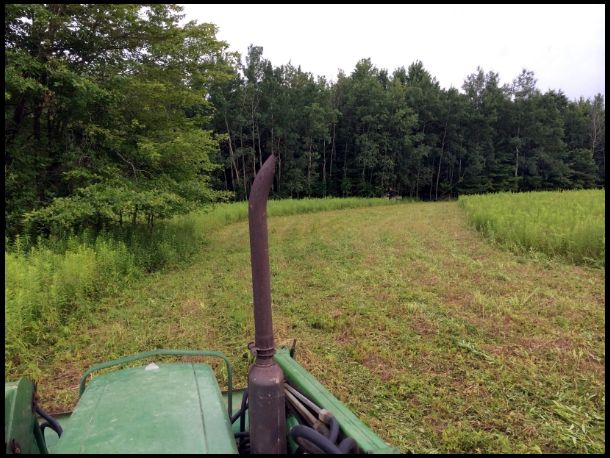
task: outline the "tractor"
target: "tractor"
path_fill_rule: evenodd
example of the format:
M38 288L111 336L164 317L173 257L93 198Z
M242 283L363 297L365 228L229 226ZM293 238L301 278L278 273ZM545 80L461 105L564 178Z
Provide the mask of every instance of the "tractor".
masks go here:
M248 211L252 270L255 340L248 346L255 360L249 369L247 389L235 390L232 384L232 365L221 352L201 350L157 349L94 365L85 372L80 381L78 402L72 412L51 416L36 403L35 385L25 377L16 382L5 382L5 450L7 454L30 453L176 453L279 454L323 453L328 454L399 453L398 449L389 446L295 360L295 346L276 348L273 334L266 206L275 170L275 157L271 155L257 174L250 193ZM212 366L206 363L181 361L161 363L157 358L166 357L208 357L220 359L226 368L227 388L221 391ZM132 364L153 358L157 361L146 365Z

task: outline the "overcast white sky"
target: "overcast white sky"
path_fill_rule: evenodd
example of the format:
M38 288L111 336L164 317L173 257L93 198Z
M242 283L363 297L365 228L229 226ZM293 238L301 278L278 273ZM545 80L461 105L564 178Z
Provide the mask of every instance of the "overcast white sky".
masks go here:
M400 66L406 67L416 60L421 60L428 71L446 88L453 86L461 89L465 77L480 66L487 72L491 70L500 74L501 83L509 83L525 68L533 70L540 90L561 89L570 99L593 96L597 93L605 94L605 5L279 5L184 5L185 20L214 23L219 27L218 38L228 42L230 49L238 51L245 56L249 44L263 46L263 56L277 66L290 62L306 71L335 80L339 68L350 74L359 58L370 57L374 65L391 71Z

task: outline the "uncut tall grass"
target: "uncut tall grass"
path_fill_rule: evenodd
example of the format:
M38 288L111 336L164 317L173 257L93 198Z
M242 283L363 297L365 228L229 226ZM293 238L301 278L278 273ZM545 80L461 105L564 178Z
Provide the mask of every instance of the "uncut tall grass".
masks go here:
M69 339L73 325L94 313L100 298L116 293L143 274L186 261L196 252L205 248L203 242L207 234L225 225L247 219L247 202L217 204L157 225L152 233L143 228L118 230L96 234L86 232L59 239L40 239L34 242L20 238L6 240L5 259L5 373L8 378L26 375L36 377L39 373L39 364L44 355L41 349L51 350L59 339ZM394 204L398 202L380 198L325 198L327 199L271 200L268 204L268 216L277 216L361 207Z
M402 202L398 200L390 200L382 198L310 198L295 200L291 199L269 200L267 206L267 216L283 216L326 211L372 206L396 204ZM246 201L240 202L219 204L213 207L194 212L187 215L174 218L173 223L179 225L185 224L192 225L200 233L206 233L216 228L229 224L247 219L248 213L248 205Z
M471 224L489 238L517 252L535 251L562 258L575 263L589 263L597 265L604 265L605 249L605 189L591 190L553 191L518 193L503 193L480 195L460 196L459 202L466 212Z

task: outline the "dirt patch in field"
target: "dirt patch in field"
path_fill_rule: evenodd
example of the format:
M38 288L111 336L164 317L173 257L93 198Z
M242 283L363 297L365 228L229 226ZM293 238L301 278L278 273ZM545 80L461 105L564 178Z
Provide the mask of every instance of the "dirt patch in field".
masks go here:
M336 340L340 343L343 344L353 344L355 340L353 336L351 334L351 330L349 329L344 329L338 336Z
M380 377L381 380L385 382L389 380L394 376L394 372L390 366L383 359L378 356L374 354L370 354L366 356L363 362L364 366L371 370L375 374Z
M542 337L537 336L533 337L524 337L517 343L529 351L534 351L554 349L565 351L573 348L573 344L570 338L566 336L556 338Z
M420 335L425 336L436 335L438 332L438 326L428 319L424 317L420 316L415 316L409 319L410 325L414 332Z

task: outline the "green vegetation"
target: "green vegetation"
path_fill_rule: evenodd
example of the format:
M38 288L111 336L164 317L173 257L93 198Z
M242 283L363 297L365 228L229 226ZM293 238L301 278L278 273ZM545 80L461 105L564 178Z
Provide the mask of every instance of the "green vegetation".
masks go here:
M590 262L603 265L605 260L605 190L579 190L579 191L515 193L501 193L490 195L460 196L459 203L466 211L473 226L491 239L517 251L538 251L553 256L561 256L573 262Z
M407 452L548 452L553 453L604 452L605 412L605 323L604 271L549 259L538 259L504 250L491 244L470 229L465 215L456 202L419 203L271 218L269 222L274 320L278 343L289 344L297 338L297 359L383 438ZM42 405L54 411L70 408L76 400L78 379L84 370L96 362L155 348L214 348L227 354L235 365L236 386L245 386L248 363L246 344L253 336L249 247L247 221L221 226L207 235L203 248L184 265L146 276L121 291L94 302L85 315L54 332L58 340L51 346L40 345L22 358L35 358ZM6 375L14 379L18 368L14 366Z
M396 204L408 201L406 200L390 200L383 198L332 198L316 198L269 200L267 207L267 216L283 216L334 210ZM191 225L200 233L207 233L211 230L225 225L247 219L248 215L248 207L247 202L238 202L234 203L226 203L215 205L211 211L203 210L175 218L173 223L180 225L184 224Z
M210 82L231 77L225 43L215 39L216 28L210 24L180 26L177 5L5 4L5 151L6 233L11 236L18 234L65 234L91 228L97 231L117 227L142 225L152 227L158 221L228 197L228 193L216 190L210 174L220 166L215 159L221 138L206 125L213 108L207 100Z
M91 232L62 239L42 239L32 246L18 236L5 253L5 369L9 377L21 375L40 376L40 347L49 348L61 338L71 335L74 324L96 313L97 303L105 297L114 296L124 288L143 278L143 273L157 271L164 267L180 265L184 267L185 263L193 254L205 249L206 241L212 231L230 223L245 220L247 216L247 202L219 204L209 212L195 212L185 216L180 216L165 224L159 224L151 233L147 230L106 233L95 235ZM291 215L318 211L384 205L400 202L377 198L356 198L344 199L328 198L276 201L270 201L268 207L269 215Z
M263 47L251 46L244 62L234 68L234 80L213 87L210 98L218 109L213 119L214 130L228 135L221 145L221 156L224 160L223 188L241 197L246 196L256 170L272 150L280 162L274 192L280 196L379 196L389 192L424 200L441 200L460 195L487 192L587 188L603 185L605 181L605 117L604 98L601 94L590 100L571 101L559 90L539 91L533 72L524 70L509 84L501 85L499 74L478 69L466 77L461 91L455 88L443 89L420 61L390 71L376 67L370 59L361 59L350 73L340 72L332 83L289 65L275 66L263 56Z
M478 69L466 77L462 89L443 89L420 61L391 71L377 68L370 59L361 59L350 74L340 71L332 84L290 64L275 66L263 57L263 48L251 45L245 57L228 51L229 44L217 39L214 24L181 23L181 7L173 4L5 4L5 233L11 237L79 234L86 229L101 231L149 226L209 204L234 198L244 200L262 163L272 152L279 159L272 193L275 198L342 196L379 197L392 194L424 200L439 200L476 193L601 187L605 182L605 108L603 95L571 102L560 90L539 91L533 72L524 70L509 84L501 86L499 74Z
M594 188L605 186L605 97L570 102L560 90L539 91L532 71L523 70L510 85L500 86L499 74L478 69L466 78L462 90L444 89L419 61L390 73L365 59L331 83L289 64L276 67L253 45L243 59L217 38L214 24L181 23L180 7L172 4L5 4L5 374L10 379L25 375L38 379L43 405L54 411L74 405L78 376L92 363L158 347L207 347L222 350L236 362L239 381L245 383L247 360L245 344L252 335L250 265L245 201L256 174L270 153L279 159L271 197L300 199L269 201L270 229L275 317L279 339L299 338L299 357L307 368L390 442L404 449L425 452L604 452L604 254L604 190L463 197L488 192ZM467 219L456 202L418 203L362 209L391 203L383 195L438 201L458 197L473 225L515 252L503 251L468 229ZM289 215L349 208L294 218ZM530 256L532 249L560 257ZM308 199L339 195L345 199Z

